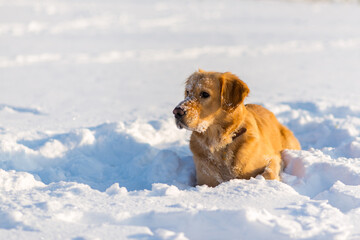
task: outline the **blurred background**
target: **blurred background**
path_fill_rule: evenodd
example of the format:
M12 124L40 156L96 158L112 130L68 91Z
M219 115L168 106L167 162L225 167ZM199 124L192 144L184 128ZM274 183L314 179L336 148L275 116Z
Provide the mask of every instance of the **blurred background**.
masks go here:
M220 0L172 1L58 0L19 0L5 1L1 0L0 8L0 127L7 128L62 130L84 126L92 126L108 121L124 121L140 119L172 118L172 108L183 98L183 83L188 76L199 68L221 72L230 71L236 74L249 85L251 92L248 102L265 103L274 103L286 101L324 101L336 104L360 105L360 1L256 1Z

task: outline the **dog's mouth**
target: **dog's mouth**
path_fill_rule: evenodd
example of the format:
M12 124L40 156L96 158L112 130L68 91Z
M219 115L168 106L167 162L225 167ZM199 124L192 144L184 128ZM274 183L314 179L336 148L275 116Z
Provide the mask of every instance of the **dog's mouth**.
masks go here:
M178 119L175 120L177 128L180 129L185 129L190 131L194 131L201 132L203 131L197 131L199 130L190 127L180 120Z
M180 120L179 119L175 119L176 124L177 128L181 129L186 128L184 129L188 129L188 126Z

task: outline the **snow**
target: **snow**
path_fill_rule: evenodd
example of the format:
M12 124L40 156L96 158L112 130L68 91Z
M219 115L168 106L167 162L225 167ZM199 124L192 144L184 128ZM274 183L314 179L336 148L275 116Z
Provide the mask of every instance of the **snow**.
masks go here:
M360 27L360 6L358 2L268 1L136 1L47 1L0 1L0 239L281 239L360 239L360 207ZM262 104L276 114L280 122L289 127L300 140L303 150L283 152L286 165L281 181L267 181L260 176L254 179L227 181L215 188L195 185L195 169L188 145L190 132L176 128L171 110L184 99L185 79L198 68L217 71L231 71L247 83L251 92L246 102Z

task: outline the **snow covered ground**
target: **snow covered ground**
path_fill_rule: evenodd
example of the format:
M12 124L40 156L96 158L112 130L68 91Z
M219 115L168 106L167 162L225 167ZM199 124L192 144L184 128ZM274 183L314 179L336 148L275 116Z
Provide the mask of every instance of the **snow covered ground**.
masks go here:
M360 4L347 2L279 1L199 1L170 1L30 0L0 1L0 239L298 239L360 239L360 99ZM288 126L300 140L303 151L286 151L287 168L283 174L283 182L265 180L260 177L249 180L232 180L214 188L195 186L194 167L188 145L189 132L177 130L172 117L172 110L182 98L184 79L199 67L206 70L230 71L238 75L249 85L251 92L247 102L262 104L274 112L282 123Z

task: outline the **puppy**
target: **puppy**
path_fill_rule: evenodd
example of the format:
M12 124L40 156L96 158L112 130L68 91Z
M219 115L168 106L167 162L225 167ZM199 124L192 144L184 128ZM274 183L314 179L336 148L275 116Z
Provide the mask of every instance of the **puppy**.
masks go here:
M290 130L278 122L273 113L259 105L242 103L249 93L249 87L235 75L229 72L222 73L199 70L191 75L186 81L185 94L185 100L179 103L173 111L178 129L184 128L191 131L190 146L196 168L197 185L205 184L213 187L225 181L232 179L249 179L260 174L267 180L280 180L280 173L283 167L283 162L280 155L284 149L293 149L297 150L301 148L298 141Z

